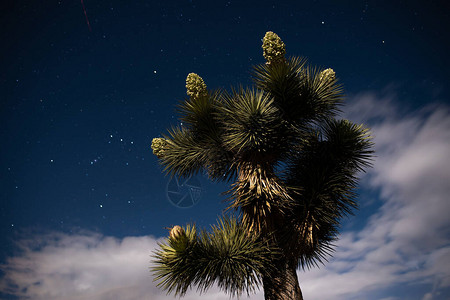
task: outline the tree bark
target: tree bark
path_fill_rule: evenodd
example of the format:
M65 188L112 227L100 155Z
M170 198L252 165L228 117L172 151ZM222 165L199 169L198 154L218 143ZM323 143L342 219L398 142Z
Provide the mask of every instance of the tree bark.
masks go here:
M302 293L300 288L296 271L296 263L289 263L283 260L277 264L278 266L277 270L274 271L268 276L263 277L264 294L265 300L303 300Z

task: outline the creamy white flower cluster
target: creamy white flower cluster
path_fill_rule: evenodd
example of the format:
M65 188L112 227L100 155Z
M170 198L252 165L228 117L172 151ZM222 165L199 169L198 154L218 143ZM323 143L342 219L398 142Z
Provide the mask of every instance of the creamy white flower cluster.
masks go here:
M186 83L187 95L193 98L197 98L206 96L207 94L207 88L205 83L201 77L198 74L194 73L189 73L186 79Z
M264 58L266 59L268 64L276 62L283 60L286 53L285 45L281 39L276 33L269 31L265 34L265 35L263 39L263 46L262 44Z
M335 79L335 73L333 69L329 68L324 70L320 73L320 78L319 76L320 81L322 81L326 82L331 81Z
M151 146L153 153L154 154L159 158L161 158L164 154L165 148L167 144L167 141L163 138L153 138Z

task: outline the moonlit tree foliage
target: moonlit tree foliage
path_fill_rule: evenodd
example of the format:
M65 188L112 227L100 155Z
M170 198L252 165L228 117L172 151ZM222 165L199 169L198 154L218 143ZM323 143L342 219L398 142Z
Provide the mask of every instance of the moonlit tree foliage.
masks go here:
M240 87L229 91L218 90L210 91L199 74L189 73L186 84L188 98L178 106L183 126L173 128L162 138L154 138L152 148L167 173L173 176L189 176L204 170L212 180L232 182L229 194L230 208L237 212L237 217L224 216L209 230L199 230L193 225L173 226L167 239L154 254L153 272L161 287L178 295L184 295L189 288L196 287L202 293L214 284L233 296L252 293L262 285L266 299L303 299L296 272L297 268L307 269L324 262L333 250L333 243L337 238L340 221L356 208L357 175L369 166L373 152L370 134L366 127L336 117L344 98L333 69L322 69L309 66L305 59L296 57L287 58L283 41L274 32L267 32L263 40L263 53L266 63L254 67L252 71L254 86L249 88Z

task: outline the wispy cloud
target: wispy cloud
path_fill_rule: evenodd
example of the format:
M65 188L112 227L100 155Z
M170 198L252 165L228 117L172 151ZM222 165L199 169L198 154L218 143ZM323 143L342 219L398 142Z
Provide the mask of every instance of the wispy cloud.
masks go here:
M17 245L20 249L20 255L9 258L6 264L0 268L7 274L0 282L0 290L23 299L47 300L86 300L107 300L178 299L172 296L168 296L155 285L149 270L152 250L157 247L157 240L152 236L128 237L121 239L113 238L90 232L69 235L57 232L53 232L18 241ZM216 289L207 294L208 299L223 300L230 298ZM191 300L198 299L198 294L192 291L186 295L185 299Z
M342 232L334 258L326 266L306 272L298 272L305 299L405 299L397 295L388 295L389 291L404 285L423 287L420 293L405 298L421 300L448 299L449 295L444 295L442 291L450 291L450 237L449 233L450 189L450 121L449 107L442 105L431 105L413 113L399 107L392 92L382 96L372 93L364 93L353 97L348 106L347 116L351 119L370 124L375 137L377 156L374 167L363 179L364 188L379 191L381 204L358 230ZM23 298L40 299L94 300L113 299L177 299L156 288L149 271L150 256L158 240L150 236L119 239L88 232L70 235L54 232L17 241L21 253L11 258L2 266L5 276L0 282L0 289ZM230 299L217 289L213 289L201 297L193 290L183 299ZM250 298L262 300L264 295L260 292Z

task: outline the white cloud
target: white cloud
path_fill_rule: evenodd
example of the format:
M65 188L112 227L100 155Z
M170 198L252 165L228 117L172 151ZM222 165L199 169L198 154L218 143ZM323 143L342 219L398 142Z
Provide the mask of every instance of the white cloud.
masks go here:
M161 289L157 288L149 271L151 252L157 247L157 240L152 236L130 237L119 239L88 232L72 235L54 232L17 242L22 254L10 258L1 268L6 274L0 284L0 290L18 296L22 299L45 300L86 300L108 300L177 299L176 297L168 296ZM224 300L230 297L216 289L211 289L210 293L200 296L194 291L189 292L183 299L192 300L201 298L206 299Z
M381 97L369 92L353 97L346 115L352 120L363 121L371 125L375 136L377 155L374 167L364 178L366 188L380 190L382 205L369 218L362 229L342 233L334 258L325 267L304 272L298 271L300 283L305 299L401 299L396 295L380 295L380 291L387 291L401 285L421 285L430 287L421 294L407 299L449 299L440 291L450 287L450 234L449 202L450 186L450 117L448 106L430 106L410 114L395 105L395 97L391 94ZM2 268L6 275L0 283L0 290L7 290L24 298L39 299L93 300L114 299L136 300L141 299L177 299L156 288L149 271L150 255L158 241L149 236L119 239L92 233L69 235L56 232L17 242L22 252L18 255L10 258ZM227 295L215 288L200 296L194 291L188 293L184 299L230 299ZM262 300L264 295L260 292L250 298Z

